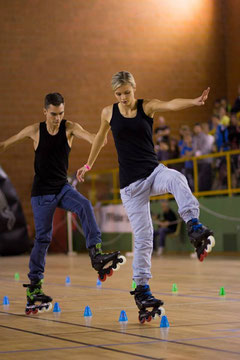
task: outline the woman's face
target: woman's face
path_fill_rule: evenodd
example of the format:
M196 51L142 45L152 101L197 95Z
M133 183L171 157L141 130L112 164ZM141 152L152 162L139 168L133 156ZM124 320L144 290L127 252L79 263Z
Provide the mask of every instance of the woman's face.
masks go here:
M127 83L117 88L114 93L119 103L120 103L124 106L128 106L129 105L133 102L134 98L135 87L134 89L131 84Z

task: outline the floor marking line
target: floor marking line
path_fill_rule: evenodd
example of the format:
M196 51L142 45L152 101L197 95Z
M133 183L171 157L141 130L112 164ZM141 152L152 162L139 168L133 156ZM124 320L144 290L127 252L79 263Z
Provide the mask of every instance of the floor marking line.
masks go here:
M144 338L152 340L157 340L161 342L166 342L174 344L178 344L193 347L209 350L220 352L235 354L239 355L240 353L240 352L235 352L228 350L214 348L201 345L184 343L184 342L177 340L170 340L157 338L144 335L140 335L127 332L123 332L116 330L112 330L104 328L96 327L87 325L72 323L51 319L42 318L38 317L31 317L29 316L28 318L31 319L54 322L67 325L82 327L86 328L86 327L103 331L108 332L131 336L136 337ZM26 315L20 315L12 313L8 313L9 315L18 316L26 318Z
M160 358L152 357L144 355L134 353L122 350L110 348L105 346L99 345L87 344L89 343L82 342L75 340L68 339L55 336L47 334L44 334L32 331L22 329L18 328L11 327L3 325L0 325L0 327L1 327L12 330L26 333L34 335L41 336L58 340L63 341L74 343L84 345L88 347L98 348L101 349L129 355L142 358L144 359L155 360L164 360L164 358Z

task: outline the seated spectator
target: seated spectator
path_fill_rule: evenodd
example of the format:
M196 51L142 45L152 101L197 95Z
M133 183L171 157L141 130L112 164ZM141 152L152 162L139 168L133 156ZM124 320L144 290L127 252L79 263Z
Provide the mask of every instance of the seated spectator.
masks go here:
M176 215L173 210L169 207L169 205L168 201L161 201L162 215L162 217L160 221L159 216L153 215L152 214L153 219L153 223L157 225L157 229L154 232L154 248L156 249L156 253L159 257L161 255L165 246L165 241L167 234L173 233L176 231L177 227L177 219Z
M192 143L194 156L198 156L207 154L211 153L212 149L212 147L207 136L203 131L202 126L200 123L196 123L194 127L194 134ZM212 172L211 165L212 159L210 158L205 158L207 159L198 160L198 172L199 176L198 178L199 186L199 191L207 191L211 189L212 179Z
M235 101L233 106L232 107L231 111L232 113L236 113L240 112L240 83L238 86L238 96Z

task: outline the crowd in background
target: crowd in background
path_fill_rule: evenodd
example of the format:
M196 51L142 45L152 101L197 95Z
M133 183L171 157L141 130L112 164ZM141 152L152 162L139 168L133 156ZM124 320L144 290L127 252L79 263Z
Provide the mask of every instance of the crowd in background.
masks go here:
M155 150L159 161L197 156L214 153L240 149L240 84L238 90L238 95L233 105L229 104L226 98L217 99L214 104L211 116L208 122L197 123L191 128L187 125L181 125L178 138L172 136L170 127L167 124L163 116L158 117L154 133ZM227 170L226 157L221 157L214 158L198 159L198 190L203 191L223 189L227 188ZM193 168L193 163L190 159L184 162L168 166L182 172L187 178L191 190L194 191ZM232 188L240 187L240 154L231 155Z

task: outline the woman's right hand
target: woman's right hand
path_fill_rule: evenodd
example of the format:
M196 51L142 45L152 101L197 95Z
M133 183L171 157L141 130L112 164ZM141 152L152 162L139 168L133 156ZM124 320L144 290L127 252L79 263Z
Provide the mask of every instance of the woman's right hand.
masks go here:
M77 175L76 175L79 182L84 182L84 179L85 173L89 171L91 169L87 169L85 165L84 166L77 170Z

